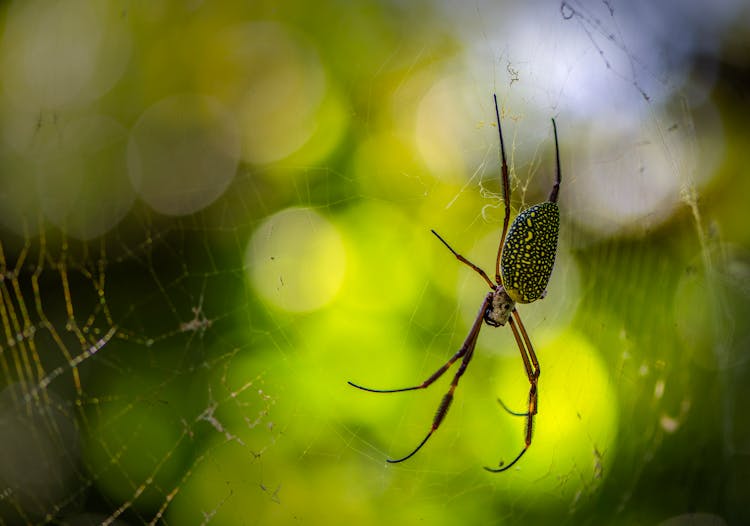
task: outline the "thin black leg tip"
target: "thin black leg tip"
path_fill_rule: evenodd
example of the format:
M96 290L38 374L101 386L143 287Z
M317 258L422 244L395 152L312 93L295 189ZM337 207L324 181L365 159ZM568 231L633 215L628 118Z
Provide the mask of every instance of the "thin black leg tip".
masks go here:
M506 412L514 416L525 417L526 417L530 414L528 412L524 412L524 413L511 410L500 398L497 398L498 403L501 405Z
M500 461L497 468L484 467L485 470L492 473L498 473L503 472L509 469L515 464L518 459L515 460L506 466L504 462L505 461Z
M357 384L351 381L347 381L348 384L353 387L363 391L372 392L378 392L374 390Z
M506 465L505 465L504 461L499 461L498 468L494 468L484 467L484 469L490 472L495 473L503 472L509 469L515 465L523 456L528 449L528 446L521 450L521 451L518 455L513 461Z

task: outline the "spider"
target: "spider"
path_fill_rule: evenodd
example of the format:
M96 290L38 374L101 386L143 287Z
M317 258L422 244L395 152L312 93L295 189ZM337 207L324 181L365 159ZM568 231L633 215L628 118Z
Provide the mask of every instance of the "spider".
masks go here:
M518 462L532 444L533 420L538 411L538 381L540 374L540 366L529 337L516 308L516 303L530 303L545 296L556 255L559 224L559 210L557 204L561 175L556 122L552 119L556 160L556 178L547 201L522 210L508 229L510 213L510 185L497 99L493 95L499 135L504 208L505 214L495 267L495 282L479 267L454 250L436 231L431 231L460 262L470 267L484 279L491 289L485 296L467 337L460 348L450 359L419 385L396 389L374 389L348 382L352 386L361 390L378 393L391 393L425 389L435 382L457 361L462 360L448 390L441 400L429 431L422 441L407 455L397 459L386 459L390 463L401 463L416 454L439 427L447 414L453 400L454 392L472 357L483 322L493 327L509 325L520 352L529 382L528 409L524 412L513 412L498 398L500 404L509 414L526 418L525 445L517 456L507 465L500 461L497 468L484 467L488 471L495 473L506 471Z

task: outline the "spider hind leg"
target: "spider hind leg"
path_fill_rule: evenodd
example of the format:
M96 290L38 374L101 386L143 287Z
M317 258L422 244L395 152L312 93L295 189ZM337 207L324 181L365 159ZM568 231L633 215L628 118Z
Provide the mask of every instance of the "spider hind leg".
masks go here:
M498 403L502 406L505 411L511 415L516 416L522 417L526 417L530 414L529 413L528 411L524 412L517 412L512 410L499 398L497 398Z
M513 461L506 465L501 461L499 464L498 468L491 468L486 466L483 468L487 471L494 473L498 473L503 472L509 469L515 465L521 458L527 450L529 446L525 446Z

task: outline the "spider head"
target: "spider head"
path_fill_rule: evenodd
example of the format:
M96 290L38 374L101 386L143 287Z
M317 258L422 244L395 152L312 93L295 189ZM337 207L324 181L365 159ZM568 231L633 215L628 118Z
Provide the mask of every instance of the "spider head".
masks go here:
M486 310L484 314L484 320L489 326L497 327L505 325L515 306L515 302L510 297L502 286L498 286L494 291L492 295L492 300L490 305Z

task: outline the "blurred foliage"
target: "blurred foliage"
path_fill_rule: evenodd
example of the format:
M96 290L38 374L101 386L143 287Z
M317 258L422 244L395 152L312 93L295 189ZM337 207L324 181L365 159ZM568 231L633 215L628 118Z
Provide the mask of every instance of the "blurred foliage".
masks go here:
M673 14L652 7L574 2L552 5L367 2L49 2L35 0L2 4L0 131L0 319L4 336L0 349L0 524L282 524L299 522L341 524L549 524L740 524L750 522L750 428L742 413L750 384L750 220L744 200L750 189L745 153L750 119L748 28L727 11L716 10L694 48L684 29L680 46L645 51L630 38L641 20L703 22L690 5ZM532 447L513 470L493 476L480 468L512 459L523 446L524 420L501 411L497 397L519 410L527 403L528 383L510 330L485 326L448 418L418 455L397 466L384 461L410 451L428 430L448 378L425 391L388 395L356 392L345 381L386 388L419 384L460 348L487 287L429 234L433 227L457 250L492 274L503 217L492 93L497 91L511 168L514 212L546 197L555 171L549 117L557 117L563 166L561 243L547 298L520 308L541 363L539 410ZM677 49L689 50L675 64L657 62Z

